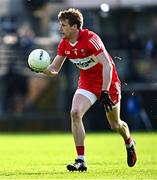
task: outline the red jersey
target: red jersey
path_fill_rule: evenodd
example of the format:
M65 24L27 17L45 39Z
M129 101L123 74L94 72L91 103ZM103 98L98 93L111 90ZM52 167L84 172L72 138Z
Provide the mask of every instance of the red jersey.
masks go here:
M104 52L108 58L109 58L112 63L113 68L112 77L112 81L110 87L110 94L112 94L113 93L112 86L118 86L116 85L117 83L119 87L120 81L118 77L114 63L111 57L106 50L101 40L98 35L93 32L88 30L89 29L83 29L79 31L79 35L77 41L73 44L66 39L64 38L63 37L59 44L57 54L61 56L65 56L66 57L80 69L80 75L78 83L78 88L81 88L89 91L92 92L99 98L101 93L102 87L102 82L103 78L102 73L102 66L98 61L98 60L96 56L102 52Z

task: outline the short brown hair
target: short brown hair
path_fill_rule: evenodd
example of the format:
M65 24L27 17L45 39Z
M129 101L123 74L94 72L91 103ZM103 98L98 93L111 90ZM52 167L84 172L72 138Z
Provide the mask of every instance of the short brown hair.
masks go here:
M75 24L77 25L78 29L81 29L83 25L83 16L81 12L77 9L71 8L67 9L69 10L60 11L58 15L58 19L61 20L66 20L66 18L69 22L70 26L71 26Z

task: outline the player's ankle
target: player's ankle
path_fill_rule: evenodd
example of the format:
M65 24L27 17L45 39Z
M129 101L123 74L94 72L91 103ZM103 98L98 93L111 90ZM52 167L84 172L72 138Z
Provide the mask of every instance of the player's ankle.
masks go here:
M85 163L86 160L85 155L78 155L77 159L80 159L84 161Z
M127 148L130 148L134 143L133 139L130 137L129 138L125 140L125 144Z

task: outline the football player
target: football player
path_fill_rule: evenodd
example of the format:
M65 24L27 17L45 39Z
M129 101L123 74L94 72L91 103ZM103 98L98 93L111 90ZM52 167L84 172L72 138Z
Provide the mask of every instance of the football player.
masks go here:
M70 8L70 9L59 12L58 17L60 25L60 31L62 35L62 38L58 46L57 55L49 66L44 72L46 74L50 76L54 76L58 74L65 60L69 60L80 69L80 74L78 82L78 86L75 93L73 97L71 111L71 127L74 140L76 148L77 156L74 163L66 165L69 171L87 171L87 165L85 155L85 131L84 126L82 120L83 117L90 107L94 104L96 100L99 100L102 105L105 109L107 118L110 125L112 129L116 131L121 135L124 140L127 154L127 163L130 168L136 164L136 159L135 143L131 136L127 123L120 119L120 113L121 87L121 83L119 79L117 74L116 67L111 57L107 51L104 45L99 36L95 33L87 29L83 29L83 16L81 12L77 9Z

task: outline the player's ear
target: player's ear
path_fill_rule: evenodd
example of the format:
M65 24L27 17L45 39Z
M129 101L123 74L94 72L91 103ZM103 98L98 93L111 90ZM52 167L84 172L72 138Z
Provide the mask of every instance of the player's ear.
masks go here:
M77 29L77 24L73 24L72 27L75 29Z

